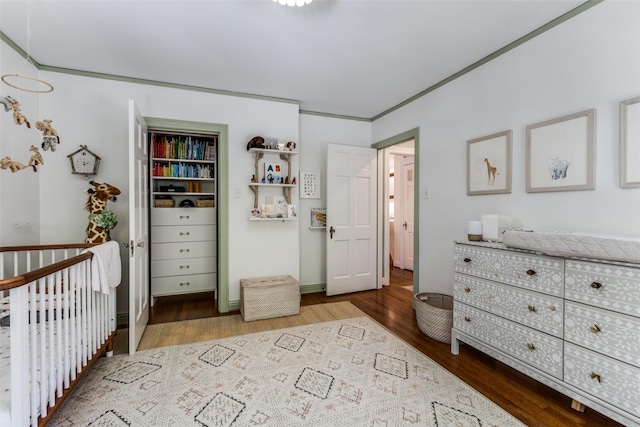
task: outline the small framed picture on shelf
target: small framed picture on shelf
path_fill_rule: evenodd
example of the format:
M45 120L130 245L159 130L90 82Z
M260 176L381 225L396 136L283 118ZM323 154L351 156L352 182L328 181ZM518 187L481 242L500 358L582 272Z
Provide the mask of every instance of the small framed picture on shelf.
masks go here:
M311 213L310 224L312 228L322 228L326 227L326 208L311 208Z
M265 162L264 167L264 173L265 183L274 184L278 184L283 183L283 176L282 165L279 163L269 162Z
M290 204L288 205L287 206L287 217L290 218L297 218L297 209L296 205Z

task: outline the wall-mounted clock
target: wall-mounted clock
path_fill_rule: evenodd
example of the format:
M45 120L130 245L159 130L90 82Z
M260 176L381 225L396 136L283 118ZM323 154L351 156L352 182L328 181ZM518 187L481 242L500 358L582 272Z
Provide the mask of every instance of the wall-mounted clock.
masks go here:
M81 148L67 156L71 162L72 174L84 174L86 179L90 175L97 174L100 160L99 156L89 150L86 145L80 145Z

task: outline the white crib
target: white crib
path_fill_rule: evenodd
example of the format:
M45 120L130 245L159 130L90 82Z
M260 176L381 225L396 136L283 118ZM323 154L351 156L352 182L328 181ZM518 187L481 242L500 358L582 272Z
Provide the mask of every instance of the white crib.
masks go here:
M10 425L16 427L45 425L83 375L103 353L110 355L112 351L112 340L116 330L115 299L115 287L107 294L93 291L91 283L93 253L80 253L91 245L85 244L71 244L22 247L0 247L0 297L9 301L10 326L1 328L0 338L4 338L4 353L10 353L10 358L0 357L0 381L5 394L0 399L0 425ZM10 375L10 389L7 393L5 384L9 384Z

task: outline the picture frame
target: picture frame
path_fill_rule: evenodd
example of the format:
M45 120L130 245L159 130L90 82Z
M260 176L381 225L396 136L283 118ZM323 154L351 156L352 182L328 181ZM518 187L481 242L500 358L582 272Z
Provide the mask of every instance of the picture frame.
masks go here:
M299 197L302 198L313 199L317 199L321 198L321 186L320 181L321 177L319 172L300 172L300 193Z
M540 192L591 190L595 188L595 131L596 109L591 109L526 126L526 193Z
M640 187L640 97L630 99L620 102L620 188L629 188Z
M467 195L503 194L511 193L512 171L512 130L507 130L467 141Z
M312 228L326 228L326 208L322 207L316 208L311 208L310 213L311 211L310 226Z

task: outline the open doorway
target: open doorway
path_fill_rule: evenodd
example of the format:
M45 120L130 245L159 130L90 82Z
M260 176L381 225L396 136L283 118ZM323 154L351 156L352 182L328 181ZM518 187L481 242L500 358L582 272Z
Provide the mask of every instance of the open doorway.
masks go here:
M385 179L381 196L385 201L384 208L383 244L384 248L383 262L388 262L388 268L384 270L389 272L386 276L385 285L402 287L410 291L414 291L413 273L414 269L414 236L415 168L415 139L410 139L384 148L383 153L384 175Z

